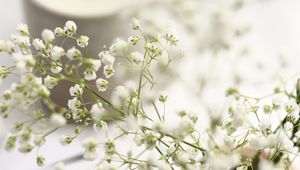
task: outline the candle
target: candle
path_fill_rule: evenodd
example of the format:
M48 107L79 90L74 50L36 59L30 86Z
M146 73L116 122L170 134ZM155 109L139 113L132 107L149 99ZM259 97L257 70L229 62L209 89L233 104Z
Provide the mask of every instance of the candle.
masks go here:
M127 8L129 4L135 2L135 0L62 0L29 0L23 2L26 20L31 32L34 37L39 37L41 32L46 28L53 29L58 26L62 26L68 20L72 20L76 22L79 28L78 34L90 36L90 41L88 49L91 55L97 55L101 46L108 45L117 37L123 37L127 36L127 18L123 14L123 9ZM71 45L66 44L67 47Z
M114 13L124 8L135 1L136 0L32 0L33 2L41 7L59 14L67 16L78 17L80 18L85 17L97 17L105 15L109 15Z

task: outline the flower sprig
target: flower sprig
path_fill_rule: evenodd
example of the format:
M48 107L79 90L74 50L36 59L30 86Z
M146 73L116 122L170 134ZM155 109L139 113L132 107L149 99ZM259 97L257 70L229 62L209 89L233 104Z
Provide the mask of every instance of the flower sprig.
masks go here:
M210 128L199 128L203 120L195 114L184 110L172 115L165 108L169 98L167 94L161 93L155 97L147 97L156 82L154 70L159 63L162 56L167 57L169 64L172 60L170 48L177 48L178 39L176 35L170 32L157 32L151 33L143 31L143 25L138 19L133 19L130 25L135 33L128 40L118 39L109 47L103 47L96 57L89 56L87 49L89 38L84 35L77 35L77 25L71 21L67 21L63 27L58 27L53 31L46 28L41 34L41 39L33 39L27 26L23 24L17 27L18 33L8 41L0 41L0 51L9 54L14 61L14 65L0 67L0 81L10 76L17 76L19 81L11 84L10 88L2 93L2 99L0 103L0 111L3 118L8 118L14 109L19 109L28 117L15 123L7 139L5 147L8 151L16 148L23 153L36 152L36 162L38 166L43 166L47 160L40 152L40 148L47 142L47 138L59 129L67 126L75 128L71 134L61 136L59 142L63 145L68 145L75 141L85 129L94 128L96 135L85 139L82 146L83 158L94 163L97 170L118 169L138 169L142 170L157 169L167 170L182 169L188 170L201 169L258 169L265 166L284 169L291 167L293 160L298 156L300 143L299 121L300 81L296 82L292 91L282 87L275 88L274 93L258 98L245 95L234 88L228 89L227 94L233 101L222 115L211 115L209 122ZM65 83L71 83L66 95L68 99L67 104L63 105L52 99L54 89ZM132 81L113 81L113 76L125 71L123 68L133 70L131 77ZM68 40L77 44L65 51L64 45ZM64 169L63 163L58 163L53 168ZM124 147L124 141L127 146L130 142L130 147Z

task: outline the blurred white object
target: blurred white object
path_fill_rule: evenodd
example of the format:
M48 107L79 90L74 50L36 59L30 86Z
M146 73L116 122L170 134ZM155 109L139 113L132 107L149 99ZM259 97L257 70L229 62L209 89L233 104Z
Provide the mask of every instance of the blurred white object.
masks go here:
M127 27L120 27L120 25L126 25L126 18L122 16L123 10L130 2L127 0L122 1L122 3L115 0L87 0L89 1L81 0L30 0L28 1L23 1L25 16L28 25L33 36L34 37L39 37L41 32L45 28L53 29L58 26L62 26L68 20L72 20L76 22L81 27L78 31L78 35L87 35L90 39L89 51L91 51L91 55L95 55L100 50L103 45L109 45L114 38L121 36L126 36L128 31ZM66 46L71 46L72 44L67 43Z
M99 17L107 16L116 13L123 8L135 1L129 0L121 0L123 1L115 0L33 0L31 1L45 9L56 13L65 16L80 18L84 18Z

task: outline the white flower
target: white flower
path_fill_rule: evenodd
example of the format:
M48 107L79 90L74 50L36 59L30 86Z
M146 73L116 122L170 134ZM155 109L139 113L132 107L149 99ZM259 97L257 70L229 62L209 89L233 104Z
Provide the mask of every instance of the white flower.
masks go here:
M63 162L59 162L55 164L53 168L55 168L52 170L65 170L66 168Z
M11 35L11 40L17 44L20 45L28 47L31 46L30 42L30 38L27 36L15 35Z
M83 36L80 36L77 40L77 45L82 48L86 47L88 45L89 37L85 36L81 35Z
M298 105L294 100L290 100L287 104L286 102L285 109L287 113L287 116L288 120L289 120L294 123L296 123L298 120L300 116L299 114L299 110L300 110Z
M50 30L49 29L45 29L44 31L43 29L42 35L41 33L42 38L46 43L51 42L55 39L55 37L54 33Z
M111 45L109 49L111 53L117 56L124 56L125 54L128 50L128 43L125 41L118 38L119 39L116 39L114 43Z
M99 57L105 65L113 65L115 61L115 57L110 54L109 51L103 51L98 54Z
M132 29L137 30L140 28L140 21L138 19L134 18L131 20L131 21L130 25Z
M52 77L48 75L44 78L44 83L47 88L51 89L55 86L57 85L58 81L58 79L54 77Z
M84 72L84 78L88 81L94 80L98 77L97 76L94 70L90 69L86 69Z
M50 54L51 58L56 61L57 60L59 60L64 54L65 56L65 52L63 48L62 47L54 46Z
M109 78L114 75L114 70L113 66L109 65L105 65L107 66L104 66L104 71L103 69L105 77L108 78Z
M67 122L65 118L61 114L53 113L50 118L51 123L56 126L61 127L65 125L66 125Z
M23 54L19 52L17 53L13 53L12 56L14 60L16 63L16 67L17 67L19 71L24 72L26 68L27 68L34 65L35 61L35 60L31 54Z
M45 141L45 136L41 134L40 135L36 135L34 139L34 144L38 146L41 146L45 144L46 140Z
M62 28L58 27L56 27L54 31L54 32L56 36L60 36L64 35L64 30Z
M160 91L158 97L159 101L163 103L165 103L167 101L168 95L167 96L166 92L162 91Z
M6 90L4 90L2 95L3 97L3 99L8 100L10 100L12 97L12 91L8 89Z
M181 151L177 151L177 153L176 153L174 161L176 164L183 165L188 164L186 163L190 162L189 156L188 156L186 152Z
M62 64L59 62L52 62L51 64L51 68L50 69L52 73L57 74L61 72L62 70Z
M33 146L27 143L22 144L19 148L19 151L22 153L27 153L31 152L31 151L33 148Z
M45 48L45 46L42 40L38 39L34 39L33 41L33 45L36 50L41 50Z
M75 84L74 86L70 87L69 92L71 96L82 96L83 92L83 89L79 86L81 85Z
M79 106L80 108L81 102L77 99L79 98L75 97L72 99L68 100L68 107L71 111L75 111Z
M7 41L4 46L4 51L5 51L10 54L15 51L15 49L16 45L11 41Z
M135 64L138 64L144 60L144 58L143 54L142 54L139 52L132 52L130 55L130 56L132 60Z
M123 86L117 86L113 91L111 95L111 100L113 105L117 107L121 107L122 105L126 100L126 99L130 97L130 93L129 89Z
M73 139L71 137L64 135L62 135L59 139L60 144L64 146L65 146L71 143Z
M5 48L5 41L1 40L0 41L0 52L2 52Z
M83 141L83 147L85 148L84 159L89 160L91 161L96 159L97 157L97 151L96 151L98 143L96 139L91 137L92 138L88 138Z
M95 72L96 72L100 69L101 65L101 60L94 59L90 59L90 62L92 67Z
M257 136L255 137L250 139L249 141L249 145L254 148L257 149L261 149L267 146L268 142L266 138L262 136Z
M100 78L99 77L96 81L96 85L99 91L102 92L106 91L107 88L109 84L107 80Z
M105 110L102 105L103 104L99 102L93 105L92 106L90 111L92 118L96 121L100 121L105 114Z
M67 21L65 24L64 30L67 35L72 36L75 32L76 34L77 28L77 24L76 26L75 22L71 21Z
M71 60L81 57L81 52L77 49L74 47L70 48L67 52L66 55L69 60Z
M259 125L260 130L262 131L266 131L271 130L271 122L269 118L265 116L265 117L260 118Z
M50 68L52 73L57 74L61 72L62 71L62 67L60 66L51 66L51 68Z
M17 27L17 29L21 35L26 36L30 35L29 34L28 27L26 24L19 24Z

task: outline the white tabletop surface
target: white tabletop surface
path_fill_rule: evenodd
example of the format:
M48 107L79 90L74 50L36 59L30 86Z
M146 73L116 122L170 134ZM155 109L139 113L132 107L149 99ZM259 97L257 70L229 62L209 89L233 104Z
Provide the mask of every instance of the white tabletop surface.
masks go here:
M300 1L294 0L274 0L275 2L263 7L256 7L249 16L252 16L252 20L257 24L256 32L253 39L259 39L259 48L258 48L263 55L273 54L272 51L278 52L278 49L288 49L292 55L299 56L295 58L299 65L300 45L300 22L299 18L300 14ZM8 39L11 33L15 33L15 28L17 24L25 22L22 13L21 0L0 0L0 39ZM3 150L3 146L0 149L0 170L14 170L25 169L23 170L48 169L46 168L40 168L36 167L34 154L25 155L15 152L9 153ZM78 147L63 147L59 145L57 140L53 138L50 138L47 145L42 150L45 155L49 159L47 163L50 164L67 157L82 152L79 142L72 145ZM72 165L68 168L75 170L89 169L90 164L84 163L77 163L76 165ZM0 143L3 143L3 132L8 125L0 120ZM1 56L0 59L0 65L10 62ZM4 86L0 87L0 91L6 87L5 83ZM270 64L272 63L272 59L270 57ZM175 94L181 95L181 92Z

